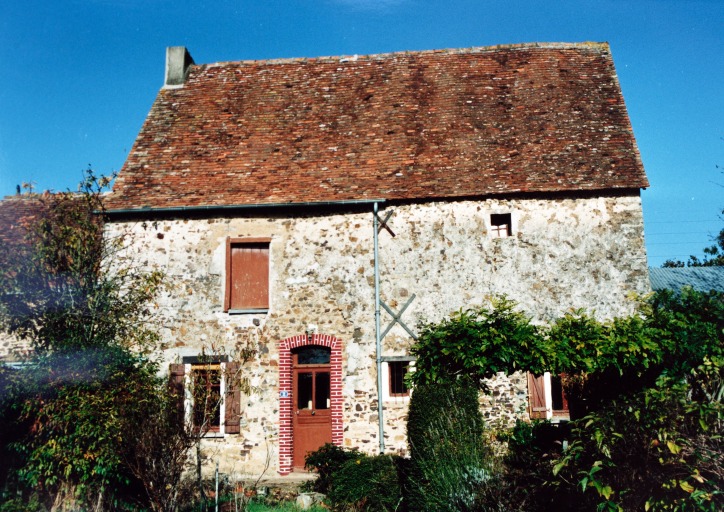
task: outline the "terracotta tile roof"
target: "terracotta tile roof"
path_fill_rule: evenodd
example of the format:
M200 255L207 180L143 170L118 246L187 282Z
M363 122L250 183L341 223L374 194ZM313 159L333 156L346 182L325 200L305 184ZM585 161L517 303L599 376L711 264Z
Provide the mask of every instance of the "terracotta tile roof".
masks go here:
M12 248L24 245L28 225L33 222L44 209L43 203L39 200L37 195L17 195L15 196L8 196L0 200L0 244L7 248Z
M233 62L191 66L187 81L181 88L162 88L114 186L108 205L111 209L161 208L343 200L445 198L512 193L618 189L635 189L648 186L607 43L581 44L536 44L350 57Z

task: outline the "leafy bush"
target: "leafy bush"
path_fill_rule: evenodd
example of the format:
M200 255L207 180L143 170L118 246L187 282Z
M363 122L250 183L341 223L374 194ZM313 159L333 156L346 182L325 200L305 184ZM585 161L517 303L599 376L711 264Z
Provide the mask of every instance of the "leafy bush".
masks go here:
M478 402L478 388L469 379L459 378L444 384L421 384L416 387L411 399L408 416L407 433L411 457L410 468L405 480L405 497L408 510L472 510L476 499L476 489L491 477L491 463L492 453L484 438L484 426Z
M348 450L330 443L326 443L317 450L308 454L305 458L305 469L312 471L316 471L318 475L317 479L313 482L313 490L327 495L332 484L333 475L340 470L347 461L358 459L360 455L357 449Z
M157 387L156 367L119 346L76 352L57 352L37 360L35 364L18 372L14 397L10 397L19 411L19 425L27 425L26 430L9 446L18 456L17 477L29 488L50 492L55 500L104 503L109 510L131 496L144 496L139 482L133 478L123 460L134 448L134 439L127 435L126 414L136 413L139 420L142 415L138 411L147 406L146 412L153 411L153 404L148 403Z
M496 441L507 445L507 449L497 460L491 478L476 490L476 510L514 512L546 512L552 510L576 510L575 501L550 482L553 464L563 451L564 441L569 435L568 423L552 424L546 421L527 422L518 420L513 428L501 430L495 433Z
M42 504L37 494L33 493L26 499L19 497L7 500L0 503L0 512L46 512L47 508Z
M538 374L545 371L546 354L539 328L531 324L530 318L516 309L516 304L504 297L496 297L487 305L474 309L461 310L437 324L424 324L421 328L419 338L410 352L417 357L415 372L410 373L410 379L417 384L429 382L446 382L457 375L471 378L473 382L480 383L482 379L493 377L500 371L508 374L522 370L531 370Z
M419 384L448 382L462 375L477 380L497 371L522 371L565 373L564 383L573 419L568 448L561 453L562 439L552 441L542 434L547 427L518 428L509 440L510 451L502 470L478 486L476 508L505 509L510 502L495 498L495 489L512 489L529 510L724 510L724 462L722 442L724 383L724 295L716 292L700 293L686 288L678 294L663 291L639 302L636 314L603 322L578 310L546 326L532 327L527 317L515 311L513 302L496 298L489 307L463 311L436 325L425 325L413 353L419 356L413 380ZM456 501L455 493L437 484L447 480L465 482L465 477L449 477L445 459L435 445L414 440L414 428L409 433L414 461L412 478L433 490L429 496L440 496L441 502L420 502L417 509L470 509L469 500ZM440 396L421 399L416 412L414 397L424 388L420 385L413 395L410 414L412 424L415 414L440 418ZM437 482L424 474L424 459L441 461ZM426 498L423 494L412 493L411 500ZM429 424L417 433L433 429Z
M621 510L724 510L724 442L721 436L724 408L719 401L694 401L690 399L692 386L688 383L662 376L655 386L631 396L623 397L576 422L569 447L555 467L561 488L565 488L565 482L573 482L583 494L579 499L588 509ZM700 370L721 378L721 365L710 364Z
M344 463L341 468L332 475L332 483L328 496L333 508L337 510L361 510L373 512L389 512L397 510L401 503L402 498L399 475L400 456L379 455L374 457L360 456Z

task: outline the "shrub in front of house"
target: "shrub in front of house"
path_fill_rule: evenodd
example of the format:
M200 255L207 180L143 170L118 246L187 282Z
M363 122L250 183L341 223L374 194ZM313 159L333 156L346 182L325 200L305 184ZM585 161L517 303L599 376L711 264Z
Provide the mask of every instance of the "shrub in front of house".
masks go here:
M346 449L337 446L331 443L326 443L317 450L308 454L305 458L305 468L310 471L315 471L318 476L312 485L312 490L324 494L328 494L332 483L332 479L335 473L339 471L346 462L357 459L361 456L357 449Z
M346 462L332 477L332 484L328 495L329 501L334 510L362 510L372 512L390 512L401 509L402 497L399 474L400 470L400 465L404 463L401 457L388 455L366 456L362 455L357 458Z
M491 478L493 453L484 437L484 425L478 402L478 389L469 379L461 378L442 384L421 384L416 387L411 399L408 417L407 432L411 457L410 468L406 475L404 484L406 507L410 510L429 511L450 511L471 510L475 507L477 489Z
M552 510L580 510L575 506L580 497L570 494L568 487L564 492L552 482L552 471L554 462L562 454L565 441L570 435L570 428L568 423L553 424L548 421L530 421L518 420L513 427L500 429L490 434L502 446L506 449L495 458L491 478L476 489L476 499L475 510L488 511L498 510L508 512L546 512Z
M318 450L307 455L305 459L305 468L317 472L318 476L311 486L313 490L327 495L329 503L333 509L342 511L353 510L380 512L402 510L402 492L400 482L400 474L404 472L404 467L408 461L402 457L389 455L368 456L355 449L346 449L330 444L325 444Z

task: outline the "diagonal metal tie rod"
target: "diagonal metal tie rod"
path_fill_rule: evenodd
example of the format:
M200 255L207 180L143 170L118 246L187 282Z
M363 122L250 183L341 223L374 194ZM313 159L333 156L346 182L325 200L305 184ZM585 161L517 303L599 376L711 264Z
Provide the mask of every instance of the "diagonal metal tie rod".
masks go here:
M374 215L377 217L379 223L377 229L378 234L384 228L389 232L392 237L396 236L387 223L394 213L391 209L383 219L377 214Z
M393 318L392 322L388 325L384 332L381 334L380 339L384 339L388 332L393 328L395 324L399 323L415 341L418 338L407 325L403 322L401 318L405 311L416 297L416 294L413 293L406 303L403 306L400 310L399 313L395 313L384 301L380 300L380 304Z

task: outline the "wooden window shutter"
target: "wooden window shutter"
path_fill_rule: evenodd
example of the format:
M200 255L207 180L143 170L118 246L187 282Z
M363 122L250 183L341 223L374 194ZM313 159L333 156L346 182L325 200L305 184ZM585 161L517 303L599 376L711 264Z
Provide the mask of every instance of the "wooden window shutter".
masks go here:
M539 376L535 376L531 373L528 373L529 406L530 419L545 419L546 415L545 384L543 375Z
M240 406L241 394L239 384L239 374L240 364L237 362L230 362L226 364L226 386L225 409L225 433L232 434L236 434L240 433Z
M225 298L225 310L264 309L269 308L269 239L238 239L228 238L227 243L227 274Z
M172 398L176 400L176 412L180 421L184 421L184 408L185 390L184 386L185 368L185 364L170 364L169 369L169 391L171 394Z

